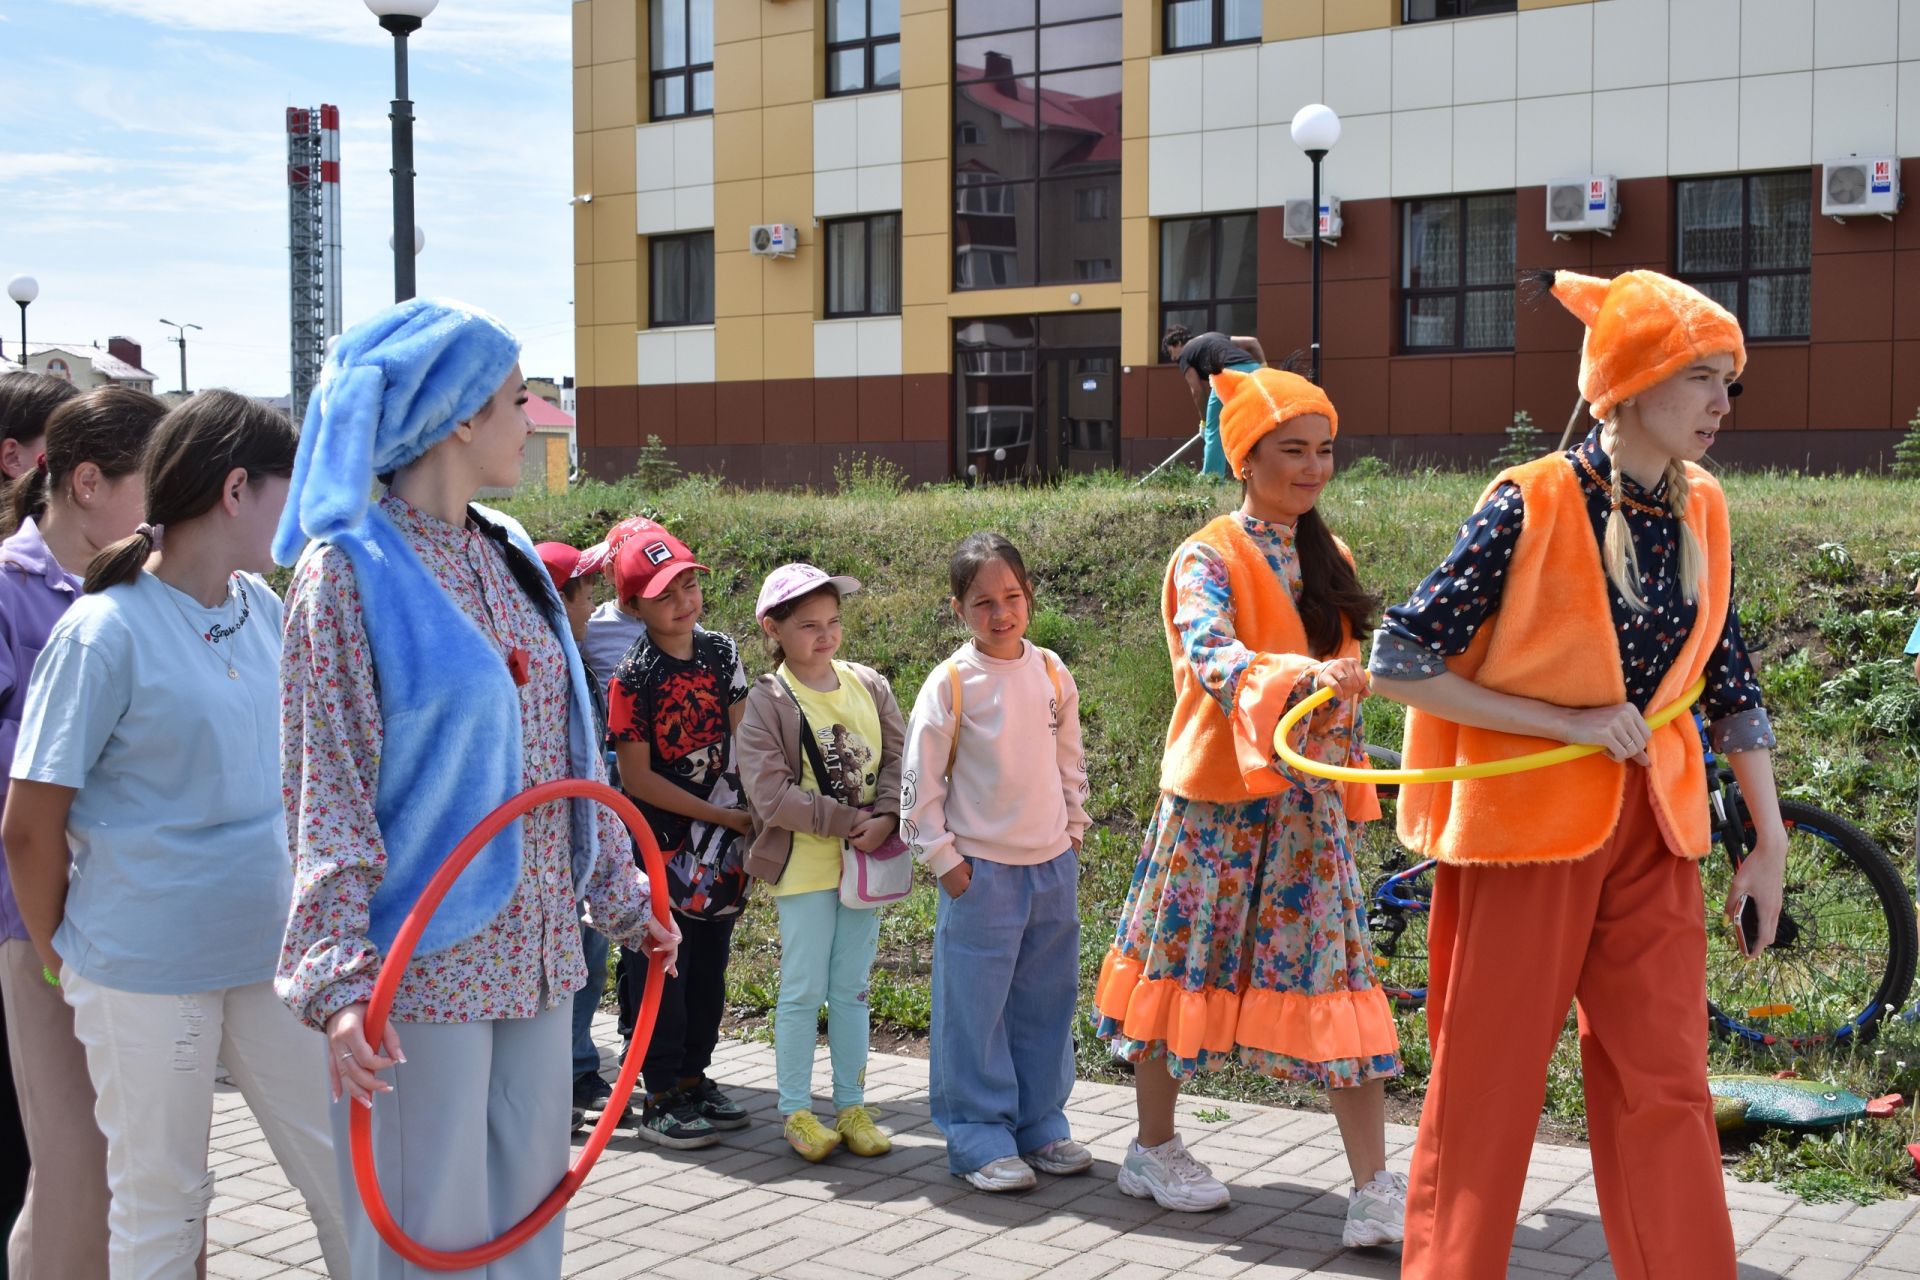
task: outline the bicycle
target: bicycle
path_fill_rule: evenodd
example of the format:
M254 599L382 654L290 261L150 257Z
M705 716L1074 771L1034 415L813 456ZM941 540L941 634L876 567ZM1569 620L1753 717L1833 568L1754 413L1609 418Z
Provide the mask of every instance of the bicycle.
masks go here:
M1801 801L1783 799L1779 805L1789 838L1782 910L1774 944L1750 962L1741 953L1731 925L1720 912L1729 881L1752 844L1752 824L1731 769L1717 758L1696 715L1707 775L1713 839L1725 855L1701 859L1708 942L1707 979L1710 1019L1716 1033L1757 1044L1802 1049L1820 1043L1871 1040L1883 1019L1903 1006L1913 981L1920 944L1913 903L1890 856L1875 841L1850 822ZM1399 1009L1419 1008L1425 1002L1428 959L1426 921L1431 906L1434 860L1419 860L1396 842L1392 818L1397 787L1382 786L1383 820L1357 829L1354 845L1367 901L1377 973ZM1399 767L1399 753L1369 744L1367 753L1382 767Z

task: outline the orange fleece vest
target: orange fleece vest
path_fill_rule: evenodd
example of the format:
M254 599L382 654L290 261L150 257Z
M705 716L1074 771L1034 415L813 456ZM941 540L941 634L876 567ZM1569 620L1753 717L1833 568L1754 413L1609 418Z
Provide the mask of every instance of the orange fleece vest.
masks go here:
M1167 734L1159 788L1188 799L1219 803L1232 803L1277 794L1293 784L1277 770L1251 780L1243 776L1237 763L1232 726L1216 699L1205 689L1189 662L1174 622L1178 599L1173 568L1180 558L1177 551L1168 567L1163 587L1163 624L1174 676L1176 703ZM1293 600L1235 514L1217 517L1191 539L1218 551L1226 565L1233 604L1234 630L1240 642L1255 653L1310 654L1309 640ZM1343 621L1343 642L1335 657L1357 656L1360 648Z
M1627 700L1610 606L1611 591L1578 476L1564 457L1557 454L1505 471L1488 489L1481 506L1504 479L1519 485L1525 515L1497 609L1464 654L1446 660L1449 670L1491 689L1571 707L1600 707ZM1518 864L1576 860L1597 851L1617 825L1631 766L1598 754L1541 770L1476 781L1402 786L1398 810L1399 837L1409 849L1453 864ZM1649 705L1649 713L1669 704L1701 676L1720 638L1729 604L1731 561L1725 494L1709 473L1689 463L1690 495L1686 519L1704 553L1707 580L1700 587L1695 623ZM1652 799L1663 830L1680 855L1698 859L1710 850L1703 761L1693 718L1684 714L1655 732L1650 743ZM1409 769L1494 761L1562 744L1461 725L1409 708L1402 756Z

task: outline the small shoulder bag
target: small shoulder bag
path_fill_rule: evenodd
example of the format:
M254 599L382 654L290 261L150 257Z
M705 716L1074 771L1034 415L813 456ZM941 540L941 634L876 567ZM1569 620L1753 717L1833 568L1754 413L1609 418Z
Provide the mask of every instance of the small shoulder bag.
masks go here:
M840 890L841 904L852 909L871 909L907 897L912 887L912 859L903 856L909 849L896 832L870 853L856 848L850 840L842 840ZM854 800L842 794L832 778L804 710L792 687L776 673L799 718L799 737L806 762L810 765L823 795L843 803L855 804ZM872 813L871 807L855 805L864 813Z

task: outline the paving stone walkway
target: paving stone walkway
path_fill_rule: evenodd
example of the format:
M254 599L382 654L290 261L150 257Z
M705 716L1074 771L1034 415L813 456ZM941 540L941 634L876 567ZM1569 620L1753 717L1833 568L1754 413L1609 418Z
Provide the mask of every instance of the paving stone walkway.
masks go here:
M1171 1213L1118 1193L1113 1170L1132 1133L1132 1089L1081 1082L1069 1107L1075 1133L1098 1157L1092 1174L1042 1182L1027 1195L978 1194L947 1173L943 1141L928 1117L926 1062L875 1054L868 1075L868 1099L894 1137L893 1153L870 1161L842 1154L813 1167L789 1153L780 1133L770 1044L734 1041L721 1046L711 1074L754 1113L754 1125L701 1152L665 1151L622 1132L605 1153L568 1211L564 1275L585 1280L662 1276L693 1280L907 1278L914 1280L1146 1280L1174 1276L1293 1280L1301 1276L1392 1279L1400 1268L1396 1250L1343 1250L1339 1243L1348 1174L1331 1116L1244 1104L1182 1101L1181 1126L1191 1146L1233 1189L1231 1208L1206 1215ZM1743 1280L1920 1280L1920 1198L1874 1205L1809 1205L1775 1189L1727 1181ZM224 1088L216 1100L212 1161L219 1180L210 1231L209 1276L246 1280L321 1276L319 1252L298 1195L288 1187L239 1093ZM1584 1149L1536 1146L1511 1260L1510 1277L1612 1277ZM1389 1126L1392 1164L1404 1170L1415 1132L1408 1126ZM595 1025L610 1063L615 1041L610 1019ZM815 1081L827 1079L823 1050Z

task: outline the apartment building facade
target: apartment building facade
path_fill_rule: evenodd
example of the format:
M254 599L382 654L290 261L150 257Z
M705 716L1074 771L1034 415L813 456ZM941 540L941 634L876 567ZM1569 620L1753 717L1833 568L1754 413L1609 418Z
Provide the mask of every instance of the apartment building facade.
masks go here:
M652 435L685 464L753 485L822 482L850 452L888 456L919 479L1152 466L1192 434L1194 407L1158 342L1167 324L1257 334L1271 357L1310 341L1309 167L1287 128L1298 107L1321 100L1341 114L1343 135L1323 166L1323 205L1338 201L1339 240L1323 249L1323 375L1354 449L1397 456L1485 457L1518 410L1556 434L1571 408L1580 327L1517 281L1527 267L1608 273L1643 265L1691 279L1739 311L1751 340L1749 374L1720 454L1736 461L1822 468L1873 464L1920 406L1920 212L1895 204L1900 177L1920 183L1920 0L575 0L576 333L580 454L589 472L623 474Z

